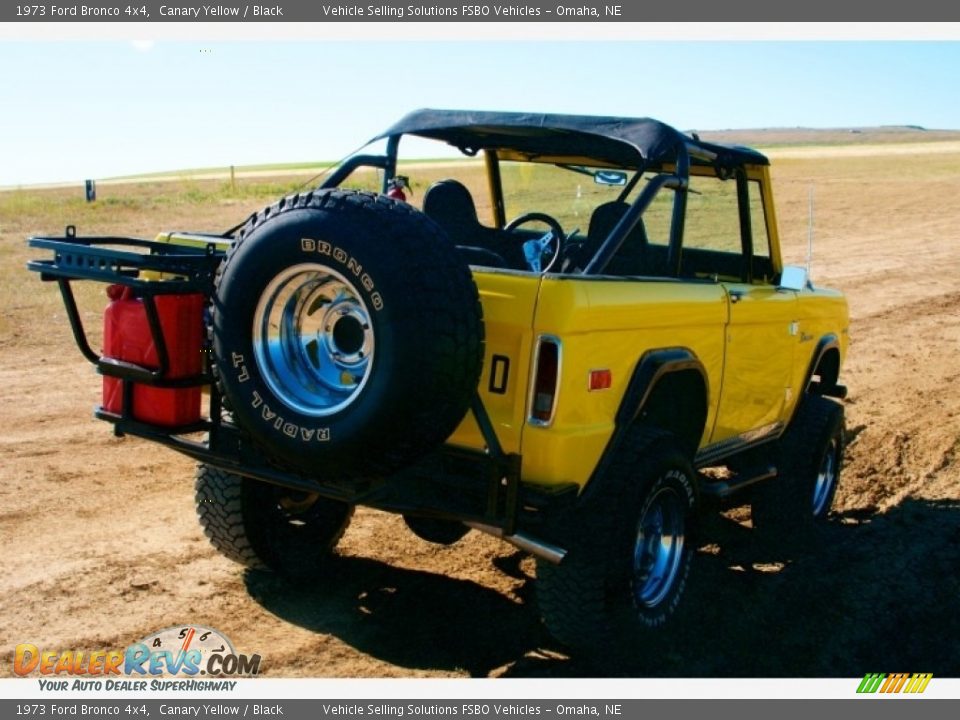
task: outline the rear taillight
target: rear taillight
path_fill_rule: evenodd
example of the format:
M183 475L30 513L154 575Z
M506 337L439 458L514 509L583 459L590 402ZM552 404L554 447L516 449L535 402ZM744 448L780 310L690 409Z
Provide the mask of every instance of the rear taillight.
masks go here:
M538 341L534 363L534 372L529 420L531 424L545 426L552 422L556 407L559 383L561 359L560 342L557 338L550 336L541 336Z

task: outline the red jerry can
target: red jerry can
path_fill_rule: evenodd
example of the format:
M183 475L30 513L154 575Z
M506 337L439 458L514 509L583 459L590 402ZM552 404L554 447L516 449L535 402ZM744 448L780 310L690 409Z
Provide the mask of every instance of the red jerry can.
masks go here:
M202 370L203 294L155 295L155 302L168 355L169 367L163 379L176 379L199 375ZM159 368L159 360L151 333L143 300L134 296L131 288L112 284L106 291L111 300L104 313L104 356L154 369ZM201 387L163 388L133 382L132 414L134 419L142 422L170 427L190 424L200 420ZM103 410L120 415L123 409L123 383L119 378L103 376Z

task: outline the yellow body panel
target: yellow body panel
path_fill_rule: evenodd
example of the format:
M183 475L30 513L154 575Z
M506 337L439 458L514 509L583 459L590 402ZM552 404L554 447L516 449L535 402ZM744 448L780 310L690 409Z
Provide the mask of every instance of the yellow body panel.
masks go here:
M793 385L797 390L795 400L804 389L802 386L820 340L827 336L834 335L838 340L841 364L847 353L849 342L849 313L847 301L840 291L823 288L812 290L805 290L798 294L798 308L799 324L797 354L793 366Z
M505 452L519 453L526 416L527 385L533 348L532 326L540 283L540 276L524 273L498 272L483 272L478 269L474 273L483 306L485 335L485 360L479 388L485 407L493 422L499 441ZM475 448L484 448L485 444L472 414L468 413L464 421L449 439L450 444ZM500 360L494 368L495 357L508 358L509 366L505 370ZM503 392L492 392L491 387L503 388ZM492 378L495 369L497 378Z
M508 452L520 452L522 446L524 481L547 485L573 482L582 485L589 479L614 430L614 419L637 363L646 350L669 347L686 347L700 359L706 369L710 395L719 391L722 376L727 303L722 286L708 283L641 282L609 279L563 279L552 275L542 279L530 273L476 273L475 278L480 288L485 317L487 352L479 390L501 443ZM534 343L543 334L561 339L561 371L555 416L547 428L527 422ZM510 357L510 376L506 394L491 393L490 382L495 354ZM484 443L470 415L449 441L454 444L482 448ZM609 369L612 375L612 388L590 392L587 386L590 370ZM717 398L710 397L707 427L711 427Z
M797 300L795 292L779 291L771 285L750 285L742 283L724 283L730 302L729 324L726 329L726 361L718 411L710 442L715 443L733 438L747 431L770 427L782 421L791 395L791 373L797 336Z
M636 366L647 350L674 347L688 348L701 361L707 374L708 393L712 394L719 388L723 365L723 333L727 312L723 290L719 285L627 280L564 280L550 277L544 281L536 319L535 334L551 334L562 340L562 371L554 423L548 428L528 426L523 439L524 479L536 483L574 482L583 485L589 479L614 429L614 420ZM611 389L588 391L589 371L608 368L613 376ZM717 402L711 398L707 407L714 408ZM712 411L706 425L712 422Z

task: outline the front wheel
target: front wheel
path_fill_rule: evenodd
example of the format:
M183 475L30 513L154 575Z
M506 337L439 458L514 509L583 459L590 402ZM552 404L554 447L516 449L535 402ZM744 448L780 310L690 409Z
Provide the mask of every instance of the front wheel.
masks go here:
M842 405L821 396L811 395L803 400L792 423L779 443L778 476L755 489L752 501L752 519L755 529L771 542L785 548L797 547L815 541L819 530L825 524L838 487L844 447L844 409Z
M566 521L575 525L565 530L568 555L559 566L537 561L538 598L544 623L556 639L573 648L589 652L632 643L668 624L683 596L695 548L694 536L697 501L693 468L667 433L631 429L613 462L595 482L600 484L580 512Z

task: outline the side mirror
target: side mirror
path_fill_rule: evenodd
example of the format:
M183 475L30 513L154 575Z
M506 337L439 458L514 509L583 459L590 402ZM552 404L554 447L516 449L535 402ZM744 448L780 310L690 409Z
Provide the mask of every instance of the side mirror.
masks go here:
M782 272L778 288L779 289L795 291L800 291L807 287L809 283L806 269L798 266L785 266Z

